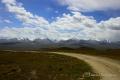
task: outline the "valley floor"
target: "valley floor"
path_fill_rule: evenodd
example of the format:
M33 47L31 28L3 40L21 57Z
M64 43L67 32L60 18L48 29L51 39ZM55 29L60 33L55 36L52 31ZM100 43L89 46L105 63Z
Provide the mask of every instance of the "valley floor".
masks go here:
M37 51L14 51L9 50L5 51L0 51L0 80L99 80L100 77L98 76L90 76L87 74L85 73L90 73L95 74L91 66L85 62L81 60L71 57L65 56L63 55L50 53Z

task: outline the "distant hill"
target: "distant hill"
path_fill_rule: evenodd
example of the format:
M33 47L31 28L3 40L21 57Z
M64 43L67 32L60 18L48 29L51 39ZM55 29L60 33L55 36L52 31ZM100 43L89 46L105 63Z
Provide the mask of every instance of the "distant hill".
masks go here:
M68 40L54 41L53 41L49 39L36 39L33 41L28 40L30 39L24 39L20 40L16 39L0 39L0 49L3 50L9 49L16 50L34 50L49 49L54 49L52 48L60 49L64 49L62 48L67 49L77 49L79 48L84 49L88 48L86 49L119 49L120 47L120 41L118 42L113 42L103 41L87 40L76 40L72 39Z

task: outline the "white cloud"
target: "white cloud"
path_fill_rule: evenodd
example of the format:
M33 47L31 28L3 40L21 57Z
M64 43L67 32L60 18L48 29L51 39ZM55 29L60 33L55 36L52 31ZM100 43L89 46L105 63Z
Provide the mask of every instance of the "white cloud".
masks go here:
M11 23L13 22L7 19L4 19L3 22L7 23Z
M2 0L3 3L15 5L16 4L16 0Z
M68 5L68 9L70 10L77 11L87 11L102 10L110 10L108 9L115 10L120 9L120 0L59 0L59 3L63 5Z
M116 17L118 18L112 18L107 21L101 21L101 23L99 23L100 26L104 28L108 28L112 30L120 30L120 17Z
M64 40L73 38L76 39L85 39L102 40L119 41L120 39L120 17L114 18L108 19L110 20L102 21L98 23L97 22L92 16L85 16L83 15L79 12L70 12L73 14L63 14L63 16L61 17L57 17L56 20L50 23L45 19L42 17L37 15L33 15L32 13L27 11L22 5L18 5L19 3L13 0L10 0L14 2L13 3L8 0L3 0L3 1L6 5L6 6L10 12L15 14L17 19L23 22L23 24L33 26L31 27L12 28L5 28L0 30L0 37L5 38L18 38L20 39L27 38L31 40L37 39L38 38L42 39L46 38L59 40L64 39Z
M2 1L6 6L9 12L14 13L16 16L16 18L23 22L23 23L28 25L41 26L49 24L47 23L49 22L42 17L35 15L34 15L30 12L26 11L24 7L23 8L21 4L23 3L19 3L15 1L17 0L2 0Z
M93 19L93 18L86 16L85 16L78 12L72 12L73 15L67 14L63 14L63 17L58 17L56 21L52 22L52 24L51 25L63 30L65 29L66 31L66 29L69 30L76 30L86 28L90 28L94 27L95 23L96 25L96 20Z
M8 19L2 19L0 16L0 23L5 23L9 24L13 22L12 21Z

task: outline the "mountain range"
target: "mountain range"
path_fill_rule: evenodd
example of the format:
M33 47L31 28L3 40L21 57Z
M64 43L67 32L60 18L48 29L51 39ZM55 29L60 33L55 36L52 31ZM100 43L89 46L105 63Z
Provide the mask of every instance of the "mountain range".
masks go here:
M87 47L97 49L119 49L120 47L120 41L116 42L111 42L104 40L104 41L88 40L79 40L71 39L67 40L53 41L49 39L36 39L32 41L28 39L23 39L19 40L15 38L13 39L0 39L0 50L38 50L50 48L59 48L63 47L76 49L76 48Z

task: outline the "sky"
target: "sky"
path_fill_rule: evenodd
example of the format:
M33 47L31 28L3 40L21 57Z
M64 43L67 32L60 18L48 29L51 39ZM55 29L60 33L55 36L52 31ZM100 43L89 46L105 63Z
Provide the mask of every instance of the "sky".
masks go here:
M99 41L103 40L116 41L120 41L120 0L72 0L0 0L0 39L2 38L9 39L13 38L22 39L26 39L26 38L31 40L38 39L42 39L61 40L75 39L84 40L99 40Z

